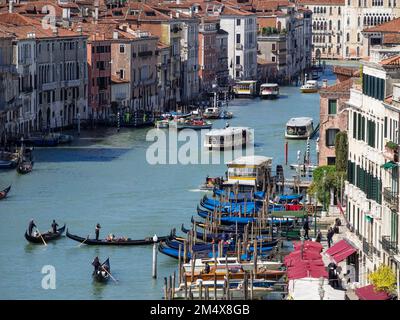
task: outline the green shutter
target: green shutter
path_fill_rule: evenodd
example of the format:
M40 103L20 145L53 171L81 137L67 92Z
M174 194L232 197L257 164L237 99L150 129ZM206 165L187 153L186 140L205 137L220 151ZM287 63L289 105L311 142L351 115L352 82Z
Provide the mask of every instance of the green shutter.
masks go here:
M357 123L357 114L355 111L353 114L353 139L356 139Z

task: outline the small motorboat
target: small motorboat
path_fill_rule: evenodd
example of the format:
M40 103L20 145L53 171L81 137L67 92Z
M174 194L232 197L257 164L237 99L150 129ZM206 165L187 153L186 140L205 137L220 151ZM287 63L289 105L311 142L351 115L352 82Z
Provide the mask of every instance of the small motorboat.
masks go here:
M218 107L208 107L210 108L206 108L203 114L203 117L206 119L220 119L220 114L221 112Z
M260 97L264 99L275 99L279 97L279 88L278 84L274 83L265 83L260 86Z
M33 161L32 161L25 159L21 161L20 162L17 167L17 172L20 174L26 174L31 172L33 167Z
M164 129L169 127L169 120L167 119L163 119L161 120L157 120L155 123L155 127L158 129Z
M314 80L307 80L305 84L301 86L300 91L303 93L314 93L318 92L319 88L318 81Z
M0 160L0 169L12 169L16 167L18 162L14 160Z
M177 125L177 129L179 130L188 129L199 130L206 129L210 129L212 128L212 124L211 122L200 119L193 119L191 120L187 120L182 122L178 122Z
M233 117L233 113L226 110L222 111L222 112L220 116L220 119L232 119Z
M306 139L310 137L313 133L314 132L313 119L309 117L300 117L296 118L292 118L288 121L286 125L285 136L288 139Z
M99 282L106 282L109 280L110 276L110 265L109 258L107 258L104 262L100 264L100 265L92 274L94 279Z
M0 192L0 200L4 199L4 197L5 199L7 195L11 188L11 186L10 186L6 188L1 191Z
M207 175L205 183L200 186L200 190L212 191L213 190L216 188L218 188L222 185L223 181L223 178L219 177L208 177Z
M37 244L44 244L44 240L46 243L60 238L64 232L66 227L64 223L64 227L58 228L56 233L54 233L50 231L42 234L38 233L31 235L28 234L28 231L25 232L25 236L26 240L32 243Z

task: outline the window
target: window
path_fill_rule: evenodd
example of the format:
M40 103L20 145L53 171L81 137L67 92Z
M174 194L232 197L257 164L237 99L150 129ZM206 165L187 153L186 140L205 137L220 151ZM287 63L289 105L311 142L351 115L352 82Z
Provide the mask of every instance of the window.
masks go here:
M342 29L341 28L341 23L339 19L337 25L338 30Z
M120 45L120 53L125 53L125 45Z
M336 115L337 113L337 100L329 99L328 102L328 114L331 115Z
M339 129L327 129L326 132L326 146L329 147L335 146L335 139L336 135L339 131Z
M276 60L275 56L272 56L272 62L276 62Z
M236 34L236 43L239 44L240 44L241 39L241 35L240 34Z
M241 19L237 19L236 21L236 25L239 26L241 25Z
M349 42L350 40L350 35L348 32L346 35L346 41Z
M275 51L276 49L276 44L274 43L272 43L272 51Z
M120 79L123 79L124 77L124 70L122 69L121 68L119 74L120 72Z
M336 163L336 157L327 157L327 165L335 165Z
M236 56L236 64L239 65L240 65L240 56Z

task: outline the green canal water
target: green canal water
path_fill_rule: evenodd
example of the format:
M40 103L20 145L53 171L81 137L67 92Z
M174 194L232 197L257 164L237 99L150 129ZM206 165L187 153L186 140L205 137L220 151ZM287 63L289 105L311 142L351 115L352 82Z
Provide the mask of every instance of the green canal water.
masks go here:
M81 245L65 237L46 246L28 244L23 236L30 218L34 218L41 232L48 230L53 218L60 224L66 223L71 233L83 236L93 235L97 221L102 225L101 237L111 232L118 236L127 236L135 240L154 235L166 235L173 227L179 229L182 222L189 227L191 215L196 216L196 208L202 194L198 189L206 176L224 175L226 165L150 165L146 160L146 150L153 143L145 140L148 129L123 129L118 134L115 129L84 132L72 145L65 147L36 149L34 171L26 176L20 176L14 171L0 171L0 188L12 185L9 196L0 202L0 273L2 277L0 284L0 299L158 299L162 297L163 278L172 274L177 268L177 260L158 254L158 280L151 278L152 246L124 247L98 247ZM311 116L316 125L319 121L319 94L299 94L299 87L281 87L281 98L275 101L249 100L235 100L230 102L229 109L236 117L230 121L231 126L248 126L255 130L255 154L273 157L273 167L284 162L284 127L289 118L299 116ZM110 281L105 285L94 283L91 276L92 269L91 261L97 254L101 260L110 257L112 274L119 282ZM56 289L42 289L42 268L47 265L54 266L56 273ZM305 151L306 141L289 141L289 163L296 162L297 150ZM315 140L311 140L312 160L315 164ZM224 127L225 120L214 121L214 128ZM334 82L334 75L328 71L322 77ZM285 175L296 174L286 169Z

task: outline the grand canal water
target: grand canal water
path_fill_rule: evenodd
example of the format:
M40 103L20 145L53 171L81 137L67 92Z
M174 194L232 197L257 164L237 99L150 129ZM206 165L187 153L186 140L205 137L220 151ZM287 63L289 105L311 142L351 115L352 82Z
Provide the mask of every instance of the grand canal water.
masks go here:
M118 133L113 128L105 131L84 133L72 146L35 150L35 171L25 176L20 176L14 171L0 172L0 188L12 184L12 188L8 198L0 202L0 291L0 299L158 299L162 297L163 277L171 275L176 270L177 260L158 254L158 280L152 280L151 273L152 247L94 247L81 245L65 237L47 246L28 244L24 237L25 230L30 219L34 217L40 231L48 230L52 219L56 219L60 224L65 222L71 232L82 236L93 235L95 223L101 223L103 236L111 232L118 236L125 235L137 240L146 236L167 234L173 227L180 228L181 222L190 225L190 217L196 214L196 206L201 196L197 189L206 176L224 175L226 165L151 165L146 162L146 150L151 143L145 140L147 129L125 129ZM235 100L230 102L229 108L236 116L230 122L232 126L247 126L255 129L255 154L273 157L273 166L284 163L284 128L288 119L297 116L311 116L317 124L319 120L319 94L299 94L299 87L281 87L281 98L275 101L247 100ZM93 283L91 276L92 268L90 263L97 254L101 259L110 256L112 274L119 280L118 284L111 281L106 285ZM56 271L56 290L44 290L41 285L43 276L41 272L44 265L53 265ZM289 162L296 162L297 150L305 151L305 141L289 141ZM312 160L315 164L315 141L311 141ZM334 75L328 71L323 77L334 82ZM215 121L214 127L224 127L225 121Z

